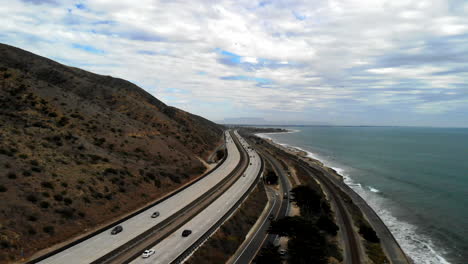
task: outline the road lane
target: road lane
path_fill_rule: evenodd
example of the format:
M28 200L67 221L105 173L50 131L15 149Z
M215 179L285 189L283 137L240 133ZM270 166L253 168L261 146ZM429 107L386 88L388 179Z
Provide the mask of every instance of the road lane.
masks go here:
M166 219L183 208L195 199L213 187L223 179L236 167L240 160L240 154L229 133L226 132L226 144L228 153L228 157L222 165L204 178L164 201L129 219L120 224L123 228L122 232L116 235L111 235L110 231L113 227L98 234L82 242L56 254L40 262L41 263L59 264L64 263L70 264L77 263L90 263L111 251L126 243L152 227ZM156 218L151 218L151 214L156 211L160 211L160 216Z
M248 150L251 160L250 164L244 173L246 177L241 177L221 196L196 216L162 241L153 247L157 253L150 258L146 259L139 257L130 263L171 263L203 236L210 228L230 210L250 187L254 182L260 171L261 166L261 162L260 158L256 152L252 150ZM181 234L186 229L192 230L192 234L187 237L182 237ZM238 139L247 150L249 144L241 138Z

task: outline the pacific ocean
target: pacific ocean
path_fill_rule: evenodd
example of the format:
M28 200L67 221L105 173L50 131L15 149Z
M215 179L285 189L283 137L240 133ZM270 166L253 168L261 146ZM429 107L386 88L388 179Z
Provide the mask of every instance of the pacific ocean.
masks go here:
M286 133L264 134L278 143L301 148L309 153L311 157L321 160L325 165L332 167L345 177L345 181L368 202L388 226L406 253L417 263L468 263L468 128L426 128L404 127L353 127L317 126L315 127L285 127L290 130L296 130L296 133Z

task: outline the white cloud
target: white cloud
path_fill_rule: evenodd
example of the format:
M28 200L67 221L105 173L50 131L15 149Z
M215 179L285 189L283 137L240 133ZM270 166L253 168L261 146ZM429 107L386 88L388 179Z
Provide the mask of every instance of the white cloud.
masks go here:
M468 76L456 70L468 66L460 57L468 53L467 38L462 36L468 32L468 9L466 4L456 8L444 0L421 1L397 0L390 1L354 0L270 2L262 6L259 1L161 1L145 0L137 2L96 0L83 2L87 9L79 10L73 1L60 1L58 5L35 5L17 1L9 1L8 5L1 5L0 41L5 42L78 67L135 81L156 96L171 98L168 102L212 118L221 118L216 114L198 107L199 102L215 103L221 101L244 106L254 111L310 111L315 108L328 109L336 114L337 108L344 99L351 104L366 107L367 102L387 104L407 103L412 111L419 112L429 105L452 98L434 99L430 91L442 89L463 89L459 84L468 82ZM86 45L104 51L102 55L74 48L73 44ZM220 51L225 51L239 55L238 61L226 61ZM247 76L249 81L221 78L230 76ZM411 96L401 92L412 88ZM463 96L467 93L457 93L449 96Z

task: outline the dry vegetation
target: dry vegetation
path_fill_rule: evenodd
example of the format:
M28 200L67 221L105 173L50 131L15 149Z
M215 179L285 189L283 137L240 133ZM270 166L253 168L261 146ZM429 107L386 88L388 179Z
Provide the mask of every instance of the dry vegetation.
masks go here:
M20 252L28 256L44 248L63 241L135 209L167 193L204 172L205 168L200 159L206 159L221 141L222 130L214 123L175 108L167 106L138 87L124 80L94 74L78 69L65 66L16 48L0 44L0 201L0 262L8 262L19 258Z
M224 223L218 231L200 248L194 254L186 263L192 264L221 263L225 263L241 244L245 238L245 237L262 212L267 202L267 198L263 184L259 183L241 207L228 221Z

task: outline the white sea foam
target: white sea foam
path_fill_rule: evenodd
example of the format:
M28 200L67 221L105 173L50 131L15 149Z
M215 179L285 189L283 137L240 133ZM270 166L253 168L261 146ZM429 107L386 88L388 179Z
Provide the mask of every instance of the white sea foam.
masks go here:
M435 247L431 239L427 236L418 232L417 228L415 225L399 220L388 210L390 201L380 195L380 191L373 187L367 185L365 189L361 184L354 181L346 170L333 164L319 155L298 147L279 142L269 137L258 134L259 136L267 138L284 147L289 148L294 148L301 151L305 151L308 157L319 160L325 165L333 169L343 177L344 182L360 195L375 211L392 233L407 255L413 260L415 264L451 264L441 254L447 253L442 249L435 250Z

